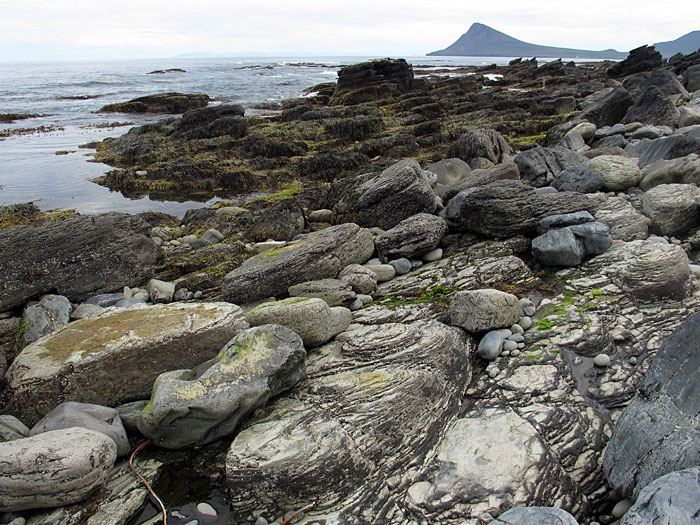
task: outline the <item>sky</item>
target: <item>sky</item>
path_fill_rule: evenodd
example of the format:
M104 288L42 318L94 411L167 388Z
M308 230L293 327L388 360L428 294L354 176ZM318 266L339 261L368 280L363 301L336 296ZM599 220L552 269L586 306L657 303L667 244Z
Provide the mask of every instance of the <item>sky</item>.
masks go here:
M185 53L230 53L252 56L267 54L279 56L303 55L316 56L417 56L449 46L475 22L480 22L526 42L553 46L596 50L612 48L625 52L644 44L673 40L691 31L700 29L700 3L696 0L671 0L664 2L617 0L590 0L586 2L501 0L496 2L389 0L108 0L0 0L0 61L27 60L147 58L173 57Z

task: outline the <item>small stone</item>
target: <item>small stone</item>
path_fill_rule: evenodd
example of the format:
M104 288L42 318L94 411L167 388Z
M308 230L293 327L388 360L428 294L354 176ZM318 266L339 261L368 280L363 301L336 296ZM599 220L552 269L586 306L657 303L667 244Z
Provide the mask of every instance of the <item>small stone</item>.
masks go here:
M151 279L148 283L146 287L150 295L150 298L153 303L168 303L172 302L175 291L175 284L171 282L167 282L155 279Z
M258 517L256 520L254 525L269 525L268 521L263 517Z
M517 350L517 342L510 340L506 340L503 344L503 350L509 352Z
M638 358L634 356L633 356L629 358L629 360L630 364L635 365L638 363Z
M519 299L519 301L521 312L524 316L533 316L536 311L535 307L532 301L526 298Z
M524 342L522 343L518 343L518 349L522 349L521 350L525 348L525 344Z
M174 301L182 301L186 299L188 291L187 288L180 288L175 291L173 298Z
M521 353L519 349L518 349L511 351L510 354L511 357L516 357L520 355Z
M133 292L131 288L127 286L126 286L123 288L123 292L122 292L125 298L129 298L133 297Z
M199 299L203 296L203 292L199 291L195 291L197 292L194 292L193 297L195 299Z
M443 248L437 248L427 253L422 256L422 261L427 263L428 262L434 262L442 259L443 253Z
M217 516L217 513L213 506L212 507L209 503L203 502L197 504L197 511L201 514L206 516L210 516L214 517Z
M522 334L525 332L524 331L523 327L519 324L516 323L511 326L510 329L513 334Z
M373 297L371 295L365 294L358 294L357 297L361 302L362 306L373 301Z
M500 372L498 368L494 366L495 367L487 367L486 371L488 376L491 378L493 378L497 377Z
M530 329L533 323L531 317L527 316L522 316L524 317L521 317L518 323L524 330Z
M503 334L496 330L493 330L486 333L482 338L478 346L477 352L483 359L490 360L496 359L503 349L504 339Z
M412 269L417 269L423 266L423 261L419 260L410 260L411 265Z
M596 355L594 359L594 364L599 367L606 367L610 365L611 361L611 359L609 355L600 353L602 354L600 354Z
M319 209L321 210L316 210L310 213L308 216L309 221L314 222L319 222L330 223L332 215L332 211L328 209Z
M618 519L623 517L632 506L633 502L627 499L623 499L616 504L611 512L612 516Z
M358 296L347 308L351 311L355 311L361 309L363 305L362 301Z
M92 304L83 303L74 309L70 316L71 320L79 320L100 312L104 310L104 308L100 306Z
M506 350L503 350L500 355L502 357L506 357L510 356L510 351ZM505 344L504 345L505 347Z
M140 291L134 294L132 298L137 300L146 301L150 300L150 296L148 292L145 290L140 290Z
M377 282L379 283L388 281L394 278L396 274L396 270L392 265L388 264L372 264L366 263L365 267L373 271L377 278Z
M393 260L388 263L394 268L397 275L402 275L406 274L411 271L412 268L411 263L408 259L404 258Z
M524 341L524 338L522 334L516 333L518 334L512 334L511 336L507 337L507 340L517 343L520 343Z
M581 357L577 356L573 359L573 364L576 365L581 365L583 364L583 360Z

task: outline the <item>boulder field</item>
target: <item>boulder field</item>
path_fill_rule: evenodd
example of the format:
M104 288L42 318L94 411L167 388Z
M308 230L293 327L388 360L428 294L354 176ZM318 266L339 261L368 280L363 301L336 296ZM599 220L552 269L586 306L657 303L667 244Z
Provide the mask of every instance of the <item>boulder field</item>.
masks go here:
M159 213L87 215L42 213L31 204L0 207L0 374L0 523L150 523L146 491L128 468L127 456L149 439L134 465L166 501L171 519L191 523L280 523L299 511L298 524L597 524L698 523L698 332L700 324L700 191L698 187L699 125L689 123L700 98L693 71L700 63L698 52L663 63L654 49L644 47L613 67L515 60L509 66L478 68L458 77L418 76L404 60L375 61L342 69L337 85L307 99L287 101L274 118L247 117L239 105L212 106L135 129L99 145L99 159L123 167L102 182L135 193L155 188L257 188L264 179L272 190L262 197L190 211L180 220ZM184 471L198 481L173 482ZM496 82L482 75L493 71L504 76Z

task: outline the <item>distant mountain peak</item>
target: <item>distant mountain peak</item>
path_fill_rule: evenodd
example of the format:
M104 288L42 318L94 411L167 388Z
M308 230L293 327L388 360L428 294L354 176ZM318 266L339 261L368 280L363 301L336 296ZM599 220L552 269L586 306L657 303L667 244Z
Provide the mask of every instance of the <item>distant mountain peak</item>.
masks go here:
M492 56L515 57L564 58L611 58L618 59L625 58L627 54L610 49L602 51L593 51L545 46L524 42L476 21L470 26L469 30L450 46L442 50L428 53L429 56Z

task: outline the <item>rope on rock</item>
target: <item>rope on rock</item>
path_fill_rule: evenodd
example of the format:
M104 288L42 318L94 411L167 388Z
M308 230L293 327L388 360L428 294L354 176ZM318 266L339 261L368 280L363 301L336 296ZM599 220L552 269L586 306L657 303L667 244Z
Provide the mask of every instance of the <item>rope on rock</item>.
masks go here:
M315 503L311 503L313 504L308 505L297 511L288 518L279 523L281 524L279 525L289 525L292 521L296 517L304 512L311 510L315 505Z
M147 440L134 450L129 459L129 466L132 471L142 482L145 486L152 497L156 500L160 507L162 512L163 520L163 524L167 525L167 516L166 509L162 501L155 493L145 478L140 474L136 470L133 465L133 461L139 452L148 446L152 442L149 440Z

